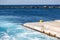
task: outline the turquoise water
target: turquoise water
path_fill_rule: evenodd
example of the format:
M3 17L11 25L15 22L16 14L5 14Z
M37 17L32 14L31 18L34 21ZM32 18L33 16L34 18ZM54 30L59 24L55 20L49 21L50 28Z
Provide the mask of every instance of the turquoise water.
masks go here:
M29 22L32 21L36 19L37 20L42 19L46 19L44 20L48 19L49 21L49 19L45 17L35 16L0 16L0 40L59 40L57 38L51 37L42 33L40 33L36 31L26 28L23 26L21 25L25 22ZM30 18L30 19L29 20L29 18Z
M50 9L46 8L48 9L43 8L33 9L27 8L29 9L23 8L16 8L12 9L14 8L9 9L8 7L8 9L4 8L6 9L3 8L1 9L0 10L0 40L59 40L56 38L54 38L46 35L42 33L40 33L36 31L26 28L23 26L21 25L27 22L37 22L41 19L45 21L59 20L60 20L60 9L54 8Z

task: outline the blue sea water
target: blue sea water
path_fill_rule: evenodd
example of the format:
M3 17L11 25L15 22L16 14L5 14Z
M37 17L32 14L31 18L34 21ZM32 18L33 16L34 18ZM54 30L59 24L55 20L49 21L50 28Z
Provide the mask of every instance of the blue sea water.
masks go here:
M43 8L37 9L28 9L24 8L26 9L19 8L21 9L15 8L16 9L11 8L13 9L0 9L0 40L59 40L57 38L51 37L45 34L37 32L37 31L32 30L28 28L26 28L23 26L21 25L27 22L37 22L41 19L44 19L42 20L46 21L59 20L60 18L60 9L55 9L57 8L53 9L55 8L51 9L41 9Z

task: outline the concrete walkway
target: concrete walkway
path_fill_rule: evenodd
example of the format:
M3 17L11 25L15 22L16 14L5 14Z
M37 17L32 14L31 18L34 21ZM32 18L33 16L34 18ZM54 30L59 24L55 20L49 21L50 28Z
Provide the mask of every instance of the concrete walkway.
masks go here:
M47 21L42 23L36 22L27 23L23 24L24 26L30 28L34 30L36 30L40 32L42 32L49 35L50 36L56 37L60 39L60 20L56 20L54 21Z

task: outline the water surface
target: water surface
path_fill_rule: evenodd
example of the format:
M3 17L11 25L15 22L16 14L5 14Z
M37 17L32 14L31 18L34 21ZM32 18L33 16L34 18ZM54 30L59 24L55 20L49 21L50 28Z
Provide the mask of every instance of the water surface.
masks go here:
M59 16L60 18L60 10L59 12L60 9L0 9L0 40L59 40L57 38L51 37L42 33L40 33L36 31L32 30L28 28L26 28L23 26L21 25L27 22L37 22L41 19L43 19L45 21L49 21L56 20L60 19Z

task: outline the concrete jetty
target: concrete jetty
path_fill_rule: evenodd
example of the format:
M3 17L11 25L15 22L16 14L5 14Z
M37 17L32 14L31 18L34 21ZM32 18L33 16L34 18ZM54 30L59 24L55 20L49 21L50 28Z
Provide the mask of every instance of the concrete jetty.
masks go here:
M53 21L46 21L42 23L38 22L32 22L23 24L23 26L24 26L31 29L36 30L36 31L44 33L50 36L56 37L56 38L60 39L60 20L55 20Z

